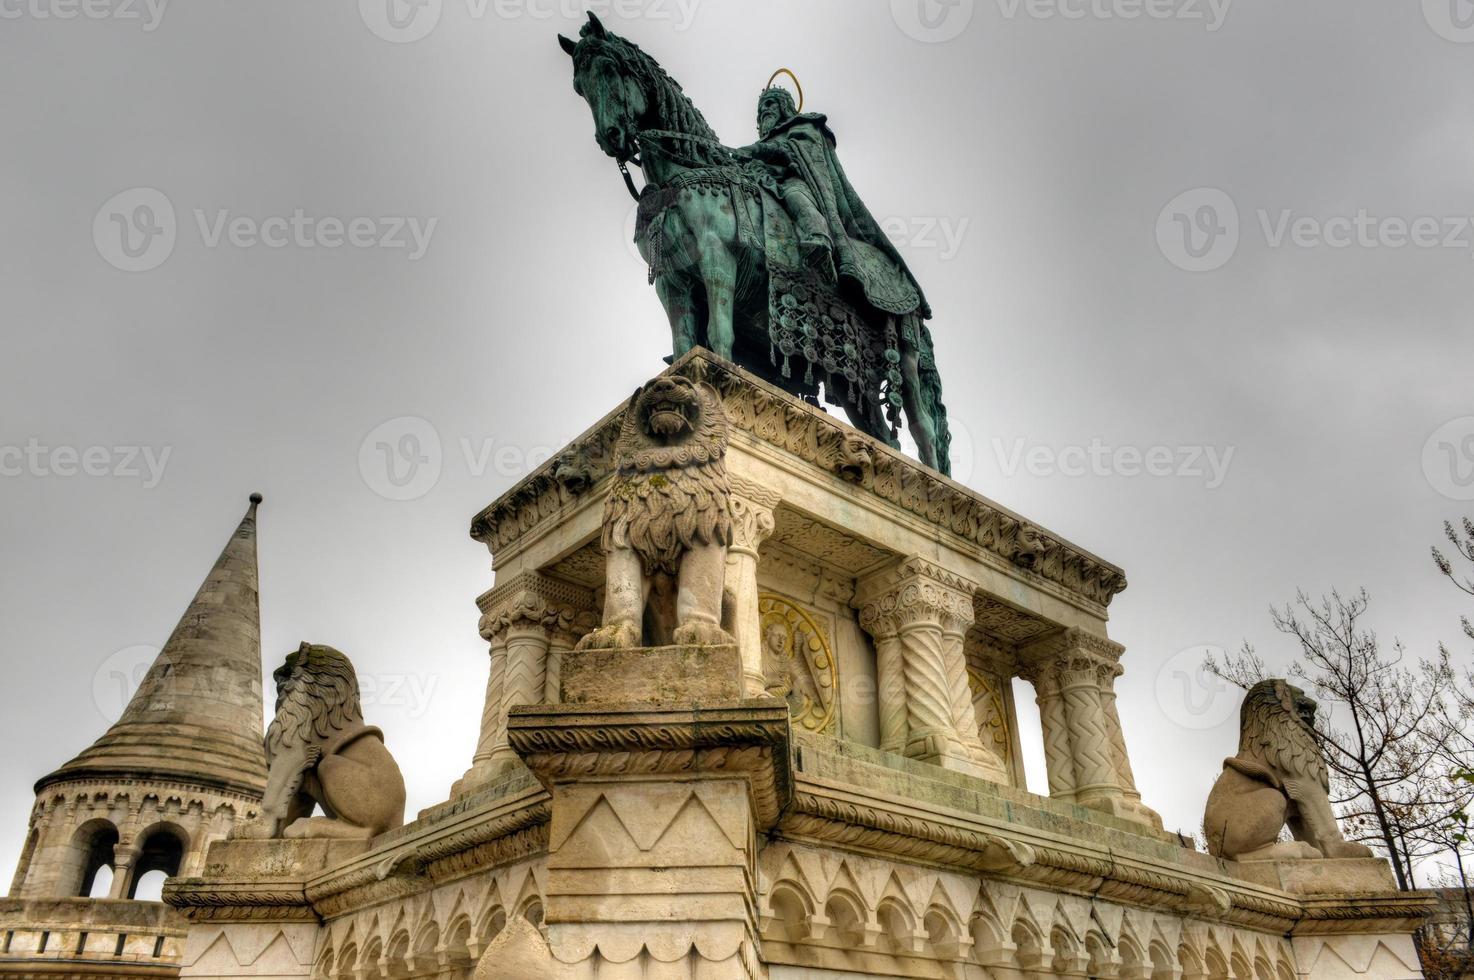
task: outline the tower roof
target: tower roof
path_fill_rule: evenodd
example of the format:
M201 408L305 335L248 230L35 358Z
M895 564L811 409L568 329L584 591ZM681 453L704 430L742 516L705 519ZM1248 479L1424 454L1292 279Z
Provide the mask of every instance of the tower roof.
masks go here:
M262 725L263 710L255 515L262 496L252 493L248 509L119 720L88 749L37 783L37 793L58 782L82 779L163 779L259 797L264 793L266 770Z

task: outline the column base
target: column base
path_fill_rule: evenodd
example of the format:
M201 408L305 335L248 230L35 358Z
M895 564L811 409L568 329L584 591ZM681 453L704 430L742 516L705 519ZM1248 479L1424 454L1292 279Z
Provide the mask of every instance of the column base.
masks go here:
M451 787L450 799L465 795L485 787L504 777L510 772L525 769L520 759L508 749L505 755L499 755L474 765Z
M969 746L954 737L941 733L914 733L902 754L917 761L928 763L950 771L960 772L993 782L1006 784L1008 780L1006 768L982 748Z
M1124 819L1148 825L1158 830L1165 829L1159 814L1139 801L1130 799L1113 789L1104 794L1092 797L1088 791L1076 793L1076 801L1079 805Z

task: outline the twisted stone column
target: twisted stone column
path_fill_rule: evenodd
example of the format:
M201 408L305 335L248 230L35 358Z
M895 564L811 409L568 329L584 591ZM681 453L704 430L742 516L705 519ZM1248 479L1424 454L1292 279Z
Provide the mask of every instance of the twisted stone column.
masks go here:
M1062 658L1056 662L1061 698L1068 728L1076 779L1075 798L1078 803L1090 805L1099 800L1118 798L1122 795L1099 686L1096 677L1097 662L1092 656L1080 654Z
M760 545L774 530L774 510L781 499L778 494L749 480L734 476L730 478L732 493L733 539L728 551L725 570L725 586L733 602L735 616L732 626L742 664L746 696L762 697L765 689L757 575Z
M590 591L535 574L523 574L487 593L479 602L483 611L479 632L491 644L491 664L477 749L472 766L451 792L456 796L490 780L518 759L507 743L506 713L512 706L556 702L562 654L571 648L595 620L593 597Z
M963 637L972 620L972 585L919 558L909 558L864 580L857 594L861 626L875 639L883 748L945 767L992 779L998 778L995 765L981 743L965 667Z
M1072 627L1020 650L1021 674L1035 686L1041 716L1049 775L1050 795L1160 827L1160 818L1139 801L1116 706L1114 680L1122 671L1119 661L1124 648L1104 638Z
M897 635L875 635L877 662L877 696L879 700L880 746L883 750L899 754L904 752L909 728L901 642Z
M1053 670L1039 669L1032 666L1025 669L1022 676L1034 686L1040 715L1050 797L1074 802L1076 779L1068 727L1057 677Z

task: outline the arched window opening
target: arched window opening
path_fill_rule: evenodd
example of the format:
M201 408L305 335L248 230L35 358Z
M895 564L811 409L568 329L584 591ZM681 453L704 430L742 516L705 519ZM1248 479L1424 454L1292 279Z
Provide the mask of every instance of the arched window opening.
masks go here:
M95 871L92 882L82 897L107 899L111 896L115 875L112 867L104 865Z
M112 885L116 846L120 839L117 829L109 822L100 821L87 824L78 830L73 842L73 859L76 863L73 887L68 889L68 897L108 897Z
M143 837L134 866L133 878L128 891L128 898L141 901L161 901L164 880L179 874L187 847L187 841L182 831L166 825L151 830Z

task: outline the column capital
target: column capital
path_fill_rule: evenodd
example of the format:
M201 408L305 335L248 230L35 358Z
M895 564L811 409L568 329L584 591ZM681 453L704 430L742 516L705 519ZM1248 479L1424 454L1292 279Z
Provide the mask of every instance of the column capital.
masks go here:
M1066 674L1088 672L1098 680L1112 679L1123 672L1119 662L1125 647L1097 634L1091 633L1077 627L1070 627L1021 647L1018 654L1021 676L1035 683L1049 679L1049 675L1058 678Z
M963 634L972 625L974 618L973 596L977 585L920 557L913 555L868 576L858 584L854 605L859 609L860 624L872 635L892 635L907 627L918 624L934 625L949 633Z
M773 512L781 500L780 495L772 490L745 478L729 476L731 492L730 501L733 523L732 551L749 555L756 559L759 546L773 533L775 525Z
M570 634L577 638L581 618L595 609L592 590L560 581L535 573L523 573L495 587L477 600L482 613L479 625L482 638L492 641L514 628L531 628Z

